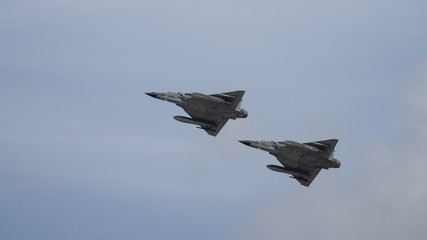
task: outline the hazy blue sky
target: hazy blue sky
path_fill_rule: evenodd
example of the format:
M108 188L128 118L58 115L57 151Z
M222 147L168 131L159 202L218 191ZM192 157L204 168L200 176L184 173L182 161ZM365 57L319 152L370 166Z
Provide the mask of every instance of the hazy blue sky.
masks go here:
M147 1L17 0L0 2L0 239L240 239L427 239L427 158L427 1L274 1L222 1ZM335 155L342 163L341 168L321 172L308 189L286 175L270 171L264 165L278 163L270 154L243 146L236 140L291 140L303 142L339 138ZM229 121L216 138L192 126L175 121L172 116L186 114L174 104L158 101L143 94L152 91L172 91L214 93L238 90L246 90L242 107L249 111L249 118Z

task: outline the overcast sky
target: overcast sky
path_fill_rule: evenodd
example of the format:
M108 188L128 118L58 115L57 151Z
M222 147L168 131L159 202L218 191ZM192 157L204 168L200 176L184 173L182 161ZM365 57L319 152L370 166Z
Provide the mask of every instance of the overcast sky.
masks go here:
M279 1L273 0L193 1L150 1L16 0L0 2L0 239L7 239L235 239L239 240L280 239L427 239L427 158L427 1L402 1ZM339 138L335 156L343 163L339 169L323 170L308 189L286 175L270 171L264 165L279 163L272 155L240 144L237 140L290 140L303 142ZM193 126L175 121L172 116L186 114L175 105L147 97L144 92L195 91L208 94L245 89L242 107L249 111L248 119L230 120L216 138Z

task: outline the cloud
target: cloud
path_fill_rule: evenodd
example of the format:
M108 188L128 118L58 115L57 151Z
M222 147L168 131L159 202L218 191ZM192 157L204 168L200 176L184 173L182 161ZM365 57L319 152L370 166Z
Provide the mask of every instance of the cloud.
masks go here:
M415 72L414 82L410 87L406 94L406 99L408 103L409 107L409 114L407 120L408 127L413 130L418 137L425 139L427 136L427 94L425 94L425 89L427 89L427 61L419 66Z

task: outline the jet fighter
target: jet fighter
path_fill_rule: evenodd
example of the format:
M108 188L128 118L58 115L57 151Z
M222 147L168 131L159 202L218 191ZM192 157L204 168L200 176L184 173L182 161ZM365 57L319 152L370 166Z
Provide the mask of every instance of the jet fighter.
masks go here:
M267 169L292 175L291 178L295 178L302 185L308 187L319 173L321 169L340 168L341 162L333 157L334 149L339 139L331 139L329 140L319 141L315 142L301 143L287 140L282 142L266 141L255 141L243 140L239 142L251 147L266 151L276 157L283 166L271 165L267 165Z
M167 93L151 92L146 94L154 98L174 103L185 111L192 118L181 116L174 116L174 119L181 122L197 125L211 136L216 136L224 126L229 119L244 118L248 117L248 112L240 107L241 102L245 91L233 91L235 92L230 92L208 95L196 92L188 93Z

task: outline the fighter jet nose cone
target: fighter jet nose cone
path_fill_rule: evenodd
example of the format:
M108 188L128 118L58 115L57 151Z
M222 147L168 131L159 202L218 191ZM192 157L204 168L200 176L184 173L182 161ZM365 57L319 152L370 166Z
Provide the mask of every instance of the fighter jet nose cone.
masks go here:
M146 93L147 95L153 97L153 98L157 98L157 94L153 92L148 92L150 93Z
M243 140L239 141L239 142L248 146L250 146L251 142L246 140Z

